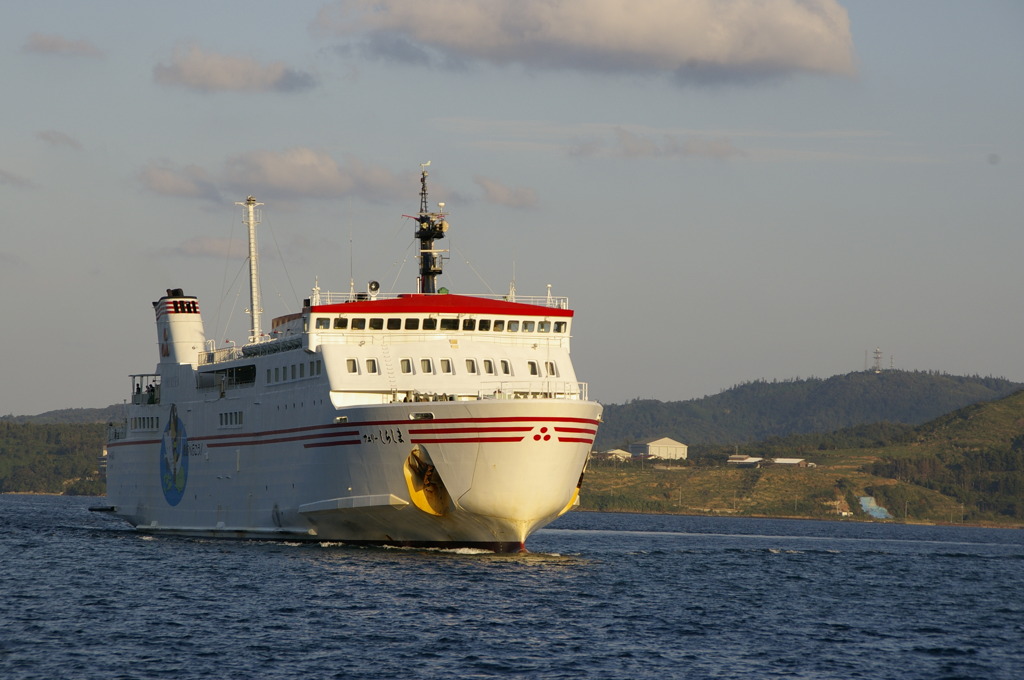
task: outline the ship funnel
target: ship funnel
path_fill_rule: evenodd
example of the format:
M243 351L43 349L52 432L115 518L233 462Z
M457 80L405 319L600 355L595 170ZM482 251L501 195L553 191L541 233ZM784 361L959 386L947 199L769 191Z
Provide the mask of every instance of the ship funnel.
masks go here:
M166 294L153 304L156 317L160 363L187 364L197 367L199 354L205 345L205 335L197 298L193 296L185 296L182 289L168 289Z

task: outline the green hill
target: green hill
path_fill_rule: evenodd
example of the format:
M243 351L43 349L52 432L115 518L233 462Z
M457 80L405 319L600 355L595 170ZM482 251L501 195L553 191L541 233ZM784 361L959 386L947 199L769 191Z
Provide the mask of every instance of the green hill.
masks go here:
M48 424L71 424L106 423L123 418L124 405L112 405L104 408L77 408L53 410L36 415L21 415L17 416L11 415L0 417L0 422Z
M0 419L0 492L66 493L80 495L103 495L105 487L98 474L98 460L105 438L105 426L98 424L53 424L21 423Z
M866 520L871 519L860 507L859 498L869 496L897 519L922 522L963 522L1018 526L1024 523L1024 390L1001 399L968 406L915 427L887 424L858 426L826 434L803 434L778 437L740 447L741 453L766 459L763 467L742 468L726 463L727 456L735 451L733 446L699 445L691 448L691 459L676 467L594 461L588 470L581 496L582 508L590 510L724 514L835 519L843 515ZM773 457L801 457L815 466L802 468L770 464Z
M813 378L782 381L758 381L741 384L718 394L688 401L664 402L653 400L636 400L620 405L606 405L595 448L606 449L654 436L667 436L688 444L714 443L729 444L759 441L775 436L817 432L830 432L867 423L889 422L916 425L971 404L1000 398L1021 389L1024 385L999 378L963 377L936 373L888 370L877 373L872 371L856 372L824 379Z

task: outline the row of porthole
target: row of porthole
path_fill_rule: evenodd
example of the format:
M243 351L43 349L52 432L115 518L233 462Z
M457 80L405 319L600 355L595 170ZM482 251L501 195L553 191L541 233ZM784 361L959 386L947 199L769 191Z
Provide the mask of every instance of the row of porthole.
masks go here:
M474 358L465 358L466 373L470 375L497 375L499 367L501 375L510 376L514 375L512 364L508 359L501 359L497 364L491 359L478 360ZM532 377L558 377L557 364L553 361L544 361L543 366L543 375L541 363L531 359L527 363L527 372ZM455 367L453 360L442 358L437 361L440 374L455 375ZM420 358L419 374L431 375L435 373L433 358ZM400 373L410 375L416 372L413 359L402 357L399 361ZM380 373L378 359L368 358L364 360L365 374L376 375ZM349 357L346 361L347 372L351 374L360 374L359 360Z
M130 420L131 430L159 430L159 417L153 416L146 416L144 417L132 417Z
M382 330L399 331L460 331L547 333L565 333L567 329L567 321L547 321L491 319L453 318L409 318L357 317L351 318L340 316L333 319L329 317L316 317L315 328L319 330L365 330L378 331Z
M299 363L266 369L266 383L270 384L293 380L304 379L307 377L307 365L304 363ZM308 377L315 377L322 374L322 359L308 361Z

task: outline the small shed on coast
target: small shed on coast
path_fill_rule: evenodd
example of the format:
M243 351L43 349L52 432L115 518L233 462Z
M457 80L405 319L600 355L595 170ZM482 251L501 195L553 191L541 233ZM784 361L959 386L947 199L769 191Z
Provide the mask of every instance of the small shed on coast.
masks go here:
M667 437L662 437L638 442L629 445L629 451L633 457L656 458L664 460L687 460L689 446Z
M631 460L632 454L628 451L617 448L602 452L602 456L610 460L623 461L627 461Z

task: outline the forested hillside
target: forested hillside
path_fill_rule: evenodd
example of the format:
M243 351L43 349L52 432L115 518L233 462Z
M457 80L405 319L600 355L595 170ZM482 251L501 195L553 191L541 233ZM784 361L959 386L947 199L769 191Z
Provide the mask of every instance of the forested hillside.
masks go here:
M702 444L691 446L689 459L672 465L594 459L584 481L583 508L593 510L835 518L841 510L861 520L875 521L862 510L857 498L868 496L896 518L911 521L987 524L1018 527L1024 520L1024 390L1003 398L966 407L917 426L886 423L860 425L828 433L796 434L740 445ZM738 466L727 463L727 458L736 452L764 460L757 466ZM775 458L800 458L814 464L808 468L773 464Z
M884 450L880 461L867 468L872 474L931 489L979 510L1024 520L1024 390L999 401L971 406L943 416L916 429L913 438L904 445Z
M877 373L872 371L856 372L824 379L813 378L784 381L757 381L739 385L716 395L687 401L671 402L636 400L620 405L606 405L595 448L606 449L656 436L667 436L688 444L730 444L759 441L772 437L803 433L830 432L863 424L885 422L917 425L970 404L997 399L1022 389L1024 385L999 378L963 377L930 372L888 370Z
M121 405L112 405L104 408L75 408L55 410L35 415L9 415L0 417L0 422L47 424L98 423L106 423L123 417L125 407Z
M0 419L0 492L12 492L65 493L79 495L103 495L105 488L98 475L98 460L105 437L105 426L98 424L46 424L20 423Z

